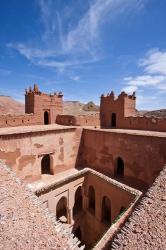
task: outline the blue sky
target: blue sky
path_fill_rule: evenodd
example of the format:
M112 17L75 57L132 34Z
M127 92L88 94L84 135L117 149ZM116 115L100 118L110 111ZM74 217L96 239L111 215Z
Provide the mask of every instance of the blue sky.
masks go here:
M38 83L42 91L50 92L55 91L63 91L66 100L79 100L83 102L92 101L99 103L101 93L107 94L113 89L117 95L123 90L129 92L136 91L137 97L137 107L140 109L157 109L166 107L166 1L162 0L30 0L26 1L20 0L7 0L5 1L0 1L0 94L9 95L18 100L24 100L24 90L27 86Z

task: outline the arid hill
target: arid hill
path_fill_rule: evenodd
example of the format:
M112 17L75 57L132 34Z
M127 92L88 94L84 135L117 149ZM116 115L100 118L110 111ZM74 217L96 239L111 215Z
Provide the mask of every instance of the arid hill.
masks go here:
M144 111L140 112L141 114L148 117L153 117L151 116L158 117L166 117L166 109L160 109L162 110L148 111Z
M78 101L65 101L64 104L64 110L63 114L77 115L82 114L92 113L96 112L95 113L99 111L99 106L96 105L92 102L90 102L86 104L81 103ZM24 107L25 107L23 103L19 102L8 96L0 96L0 114L20 114L24 113Z
M0 112L1 116L3 114L21 114L25 112L24 109L24 104L15 100L12 98L8 96L2 96L1 94L0 99Z
M63 114L68 115L66 114L75 115L91 113L95 113L99 112L99 106L95 104L91 101L86 104L82 103L78 101L64 101L64 109ZM23 114L24 112L24 104L15 100L12 98L8 96L2 96L1 94L0 99L0 114ZM162 110L148 111L138 111L138 116L143 116L152 117L150 116L159 117L166 117L166 109L160 109Z

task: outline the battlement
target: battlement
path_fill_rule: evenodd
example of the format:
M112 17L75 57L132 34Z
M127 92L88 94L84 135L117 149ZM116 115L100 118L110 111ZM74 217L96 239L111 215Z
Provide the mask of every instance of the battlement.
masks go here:
M58 114L62 114L63 110L63 93L61 92L50 94L44 93L40 91L38 85L36 84L35 83L33 88L30 86L28 90L26 88L25 93L25 113L31 114L29 113L31 113L40 115L43 120L44 118L44 124L55 123L56 119L56 117Z
M120 100L125 99L136 100L135 92L134 91L132 95L128 95L127 93L123 91L116 97L114 93L114 91L112 91L106 95L102 94L101 97L102 100L109 100L107 99L118 102Z
M118 97L117 98L112 90L111 93L106 94L108 95L101 95L100 110L100 112L101 126L106 127L116 127L117 123L119 124L121 120L125 117L131 116L135 116L136 114L136 98L135 93L134 91L132 95L129 95L123 91L123 92L120 93Z
M39 91L39 88L37 84L34 84L34 85L33 89L31 86L27 89L25 89L25 96L32 95L46 96L53 97L63 98L63 93L61 92L56 93L58 92L56 92L48 94L43 92Z

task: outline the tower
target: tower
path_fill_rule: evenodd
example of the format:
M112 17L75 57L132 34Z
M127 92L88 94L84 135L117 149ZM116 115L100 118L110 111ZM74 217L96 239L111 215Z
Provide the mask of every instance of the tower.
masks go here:
M101 95L100 108L100 117L101 125L102 127L111 128L115 128L123 125L123 121L125 117L131 116L135 116L136 114L136 110L135 106L136 102L135 91L132 95L128 95L124 92L120 92L122 93L116 98L114 93L113 91L110 93L106 95L108 96Z
M33 114L41 116L42 123L45 124L55 123L56 119L56 117L58 114L62 114L63 110L63 96L62 92L51 94L47 94L40 91L39 90L38 86L35 84L33 90L30 86L29 89L25 91L25 113L29 113L27 114L33 113Z

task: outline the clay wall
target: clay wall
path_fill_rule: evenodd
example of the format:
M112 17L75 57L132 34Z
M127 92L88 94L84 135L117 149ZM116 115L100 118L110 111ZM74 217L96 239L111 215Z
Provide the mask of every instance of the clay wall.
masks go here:
M41 116L41 121L43 118L43 124L44 122L44 112L47 111L49 115L49 123L55 123L56 119L56 117L58 114L62 114L63 110L63 95L60 91L60 93L48 94L40 92L38 86L36 85L34 85L33 91L31 87L30 86L29 90L26 90L25 97L25 113L32 113L37 114Z
M47 190L47 186L41 189L41 194L39 189L37 190L37 194L42 203L52 212L56 214L56 208L58 203L63 196L67 199L67 223L73 225L73 232L79 227L81 228L82 242L86 244L86 247L92 248L105 232L111 225L115 220L120 213L122 207L127 210L130 206L135 201L136 195L134 192L128 190L123 184L117 185L114 181L105 179L102 175L94 171L90 172L85 170L84 174L82 171L69 179L64 180L59 183L53 184ZM102 220L102 201L104 196L107 196L110 201L111 207L111 224L105 224ZM74 215L73 210L75 202L75 196L76 192L79 187L81 187L82 193L83 205L82 210L80 210L78 214ZM89 207L89 196L88 192L91 185L95 191L95 212L93 213Z
M114 92L112 92L106 96L102 95L101 97L100 108L100 114L101 126L104 127L109 127L107 128L113 127L112 124L112 114L115 113L116 115L116 124L118 125L122 120L125 116L129 116L135 115L136 111L135 106L135 96L134 92L133 95L128 95L124 92L123 92L117 97L115 97Z
M0 128L6 127L10 127L23 126L34 125L43 124L43 120L42 122L40 115L28 114L24 114L26 115L1 115L0 118Z
M101 97L100 116L101 123L101 127L106 128L113 128L132 129L144 130L157 131L166 131L166 118L147 117L143 117L137 116L135 105L136 104L136 100L135 93L132 94L134 95L128 95L124 92L121 93L117 98L115 97L113 92L112 92L106 96L102 95ZM116 116L115 121L116 125L114 126L113 127L112 120L112 116L113 112Z
M12 168L20 178L30 182L36 179L41 178L41 162L44 155L49 154L51 159L51 163L52 173L55 174L66 170L75 167L75 165L79 144L80 143L81 129L77 130L74 128L66 129L55 129L50 131L45 130L37 131L29 130L29 132L25 132L20 130L22 132L17 131L12 134L0 134L0 159L4 160L6 164Z
M159 131L161 131L165 132L166 130L166 118L162 118L148 117L125 117L119 124L118 128L141 130Z
M139 131L139 133L130 132L120 131L115 132L107 130L94 130L84 129L83 131L82 140L77 163L78 167L89 167L109 176L114 177L116 173L117 169L117 158L120 156L124 163L124 178L120 180L129 185L137 188L141 190L147 187L152 184L155 178L159 173L166 162L166 137L164 133L156 132L150 132L148 133Z
M70 115L58 115L56 121L57 124L65 125L82 126L98 126L100 125L99 114L91 114L87 115L80 115L76 116Z

